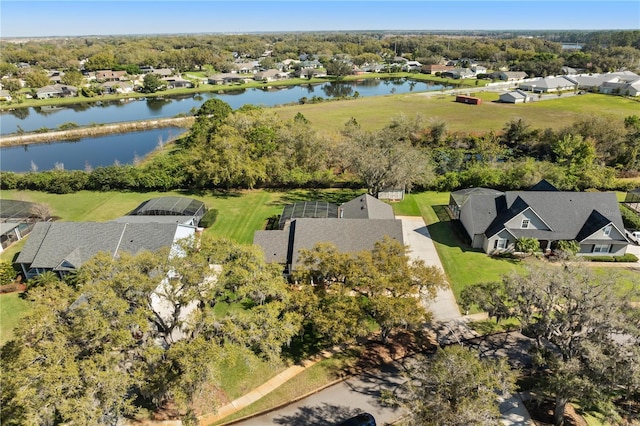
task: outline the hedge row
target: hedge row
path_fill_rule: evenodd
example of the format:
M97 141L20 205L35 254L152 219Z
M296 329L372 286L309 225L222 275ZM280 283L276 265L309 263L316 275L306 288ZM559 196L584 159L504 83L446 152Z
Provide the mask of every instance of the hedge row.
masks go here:
M638 257L630 253L620 256L584 256L585 259L590 261L597 262L609 262L613 263L624 262L638 262Z

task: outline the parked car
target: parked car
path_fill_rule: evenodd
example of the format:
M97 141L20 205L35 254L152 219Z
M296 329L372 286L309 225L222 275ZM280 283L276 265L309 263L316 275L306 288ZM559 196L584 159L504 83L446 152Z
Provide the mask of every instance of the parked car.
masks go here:
M629 238L630 239L637 244L640 244L640 231L636 230L634 231L627 231L627 235Z
M361 413L356 416L350 418L338 424L338 426L376 426L376 422L374 417L369 413Z

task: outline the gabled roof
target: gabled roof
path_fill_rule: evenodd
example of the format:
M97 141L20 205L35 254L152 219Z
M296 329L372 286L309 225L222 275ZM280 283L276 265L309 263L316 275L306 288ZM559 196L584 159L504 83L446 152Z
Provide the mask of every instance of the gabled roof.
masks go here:
M535 185L528 190L530 191L558 191L558 189L552 184L545 179L543 179L540 181Z
M491 237L505 228L505 223L507 222L530 207L521 197L517 197L509 206L506 210L498 211L498 214L486 230L484 234L488 237Z
M470 219L467 225L470 229L467 230L471 236L484 233L487 229L494 221L499 214L506 209L506 199L504 194L472 194L464 204L464 210L469 209L469 215Z
M77 267L91 258L99 252L107 252L114 256L121 252L129 252L134 254L145 250L154 251L172 246L179 224L98 222L39 222L35 226L15 263L27 264L34 268L54 269L71 265Z
M576 237L576 241L583 241L597 231L612 223L612 221L597 211L593 210L587 219L583 226L578 233Z
M395 217L392 206L368 194L364 194L345 203L340 206L340 217L347 219L394 219Z
M592 215L594 211L605 218L619 229L624 229L616 195L611 193L549 191L515 191L506 193L507 205L511 206L519 198L534 210L548 225L553 231L544 231L526 230L518 231L522 236L533 231L539 239L569 240L577 239L583 228L597 217Z

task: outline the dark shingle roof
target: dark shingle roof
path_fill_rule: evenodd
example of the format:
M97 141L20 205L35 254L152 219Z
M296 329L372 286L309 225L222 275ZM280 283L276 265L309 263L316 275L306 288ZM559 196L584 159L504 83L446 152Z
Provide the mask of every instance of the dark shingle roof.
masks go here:
M319 242L329 242L334 244L339 251L350 253L373 249L376 242L381 241L386 235L403 243L402 221L394 219L366 220L316 219L298 219L291 225L294 231L293 244L290 252L292 269L296 268L300 249L311 249Z
M283 264L287 263L290 237L290 226L283 230L277 230L255 231L253 243L258 245L263 249L266 261L270 263L276 263Z
M530 191L558 191L558 189L552 184L545 179L543 179L535 185L528 190Z
M178 225L174 224L148 223L86 222L39 222L35 226L15 263L29 264L33 268L55 269L66 264L76 268L100 252L108 252L114 255L123 251L133 253L146 250L154 251L171 246L175 237Z
M465 202L465 209L469 209L470 220L468 224L471 229L467 230L472 238L474 235L484 233L493 222L500 212L506 209L506 199L504 195L480 194L471 194Z
M569 240L583 238L611 222L620 230L624 229L616 195L611 193L574 192L552 191L514 191L506 193L506 205L511 207L507 210L497 210L498 218L486 228L485 236L491 237L502 228L504 223L527 207L531 208L550 227L552 231L513 229L509 229L516 237L525 236L532 236L540 239ZM485 215L473 210L473 223L474 229L480 229L490 212ZM476 198L485 198L475 203L475 196L469 201L474 203L470 206L483 205L488 205L496 200L488 196Z
M364 194L345 203L340 206L340 217L347 219L394 219L395 217L392 207L388 204L368 194Z

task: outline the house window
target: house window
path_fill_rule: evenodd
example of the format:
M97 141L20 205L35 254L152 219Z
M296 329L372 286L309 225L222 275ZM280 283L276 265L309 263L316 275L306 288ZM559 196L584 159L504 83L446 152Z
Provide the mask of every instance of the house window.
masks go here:
M610 245L606 244L596 244L595 246L594 244L593 252L596 253L608 253L609 251Z
M528 219L523 219L521 224L521 228L525 229L529 227L530 220Z
M603 228L603 232L604 236L609 236L611 232L612 228L612 226L610 225L608 225Z
M508 240L507 239L499 238L495 241L494 245L494 249L506 249L508 244Z

